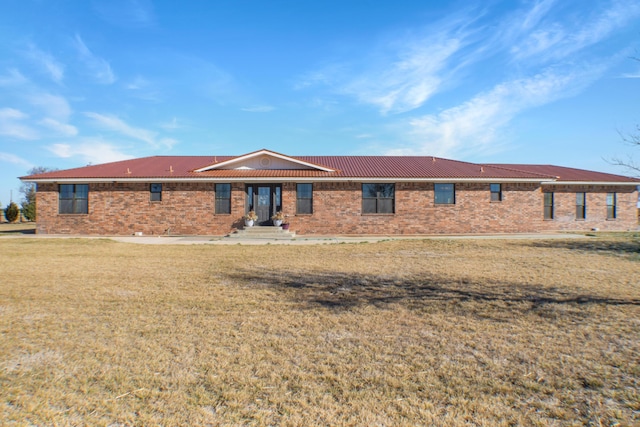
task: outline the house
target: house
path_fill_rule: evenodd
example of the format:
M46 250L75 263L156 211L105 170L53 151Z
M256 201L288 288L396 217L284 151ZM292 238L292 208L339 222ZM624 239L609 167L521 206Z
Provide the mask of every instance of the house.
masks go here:
M636 210L640 180L623 176L557 166L516 164L477 164L429 156L289 156L265 149L240 156L155 156L21 177L24 182L37 182L38 234L130 235L139 232L149 235L179 234L198 235L223 235L245 226L242 218L248 211L255 210L260 225L271 225L270 218L276 211L283 211L292 229L300 234L382 234L529 233L563 230L635 230L638 226Z

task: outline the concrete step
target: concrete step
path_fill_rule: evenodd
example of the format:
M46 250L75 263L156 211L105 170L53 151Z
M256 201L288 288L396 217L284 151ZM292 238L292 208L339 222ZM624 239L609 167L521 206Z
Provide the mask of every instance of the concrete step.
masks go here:
M295 233L288 230L283 230L282 227L268 226L255 226L251 227L246 227L243 229L230 234L226 237L233 239L264 239L287 240L295 238Z

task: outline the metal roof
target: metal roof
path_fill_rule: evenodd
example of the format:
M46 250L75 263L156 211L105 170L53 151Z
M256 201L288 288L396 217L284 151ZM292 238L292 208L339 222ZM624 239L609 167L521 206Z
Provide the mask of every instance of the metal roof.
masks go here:
M214 167L219 164L238 165L232 160L244 157L252 157L255 152L242 156L155 156L89 166L21 177L25 181L43 182L87 180L92 182L105 181L139 181L143 180L192 181L206 180L217 181L226 179L254 181L258 179L309 180L391 180L395 179L418 180L470 180L525 181L544 182L558 179L572 181L590 181L640 183L638 179L603 173L546 165L478 164L429 156L287 156L265 150L260 154L290 160L292 164L305 164L305 168L282 169L220 168Z
M494 164L494 166L511 168L555 177L554 181L558 183L577 182L616 182L635 183L640 184L640 179L619 175L600 172L553 165L512 164Z

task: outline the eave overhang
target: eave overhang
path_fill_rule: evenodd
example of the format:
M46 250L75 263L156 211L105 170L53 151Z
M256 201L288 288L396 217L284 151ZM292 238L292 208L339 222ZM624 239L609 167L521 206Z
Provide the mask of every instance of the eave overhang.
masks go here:
M634 182L624 181L620 182L604 181L544 181L540 183L543 185L591 185L614 186L640 186L640 182Z
M20 179L25 182L44 183L114 183L137 182L153 183L170 182L237 182L260 183L299 182L354 182L377 183L412 182L464 183L482 182L485 183L542 183L540 179L524 178L435 178L395 177L279 177L204 177L200 178L194 177L185 178L171 177L149 177L123 178L113 177L111 178L72 178Z

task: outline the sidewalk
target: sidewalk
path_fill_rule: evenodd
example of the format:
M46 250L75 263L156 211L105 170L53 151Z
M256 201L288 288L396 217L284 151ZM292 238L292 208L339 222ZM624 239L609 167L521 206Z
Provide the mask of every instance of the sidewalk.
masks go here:
M289 240L261 239L233 239L217 236L117 236L101 237L124 243L147 244L190 245L199 244L224 245L303 245L326 244L367 243L373 243L385 241L410 240L439 240L462 239L553 239L576 239L587 238L587 236L579 234L559 234L504 234L482 235L425 235L399 236L395 235L355 236L302 236L298 235L295 239Z

